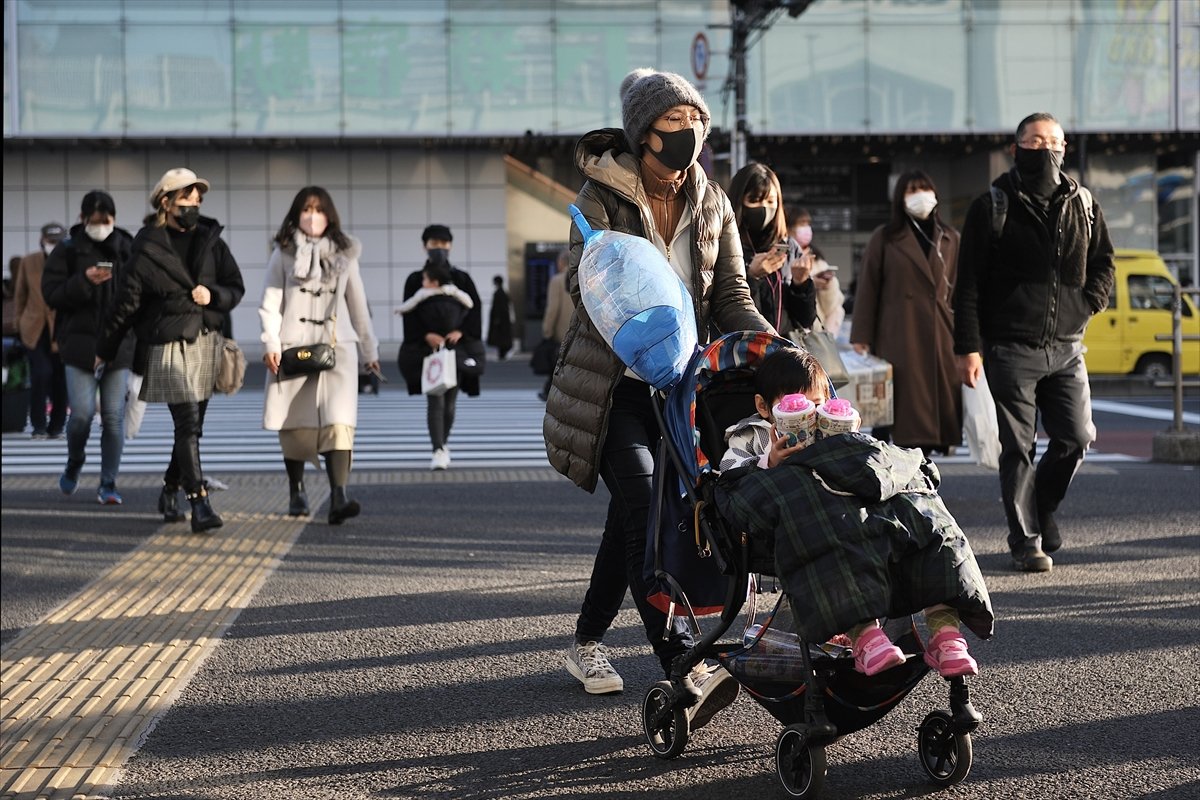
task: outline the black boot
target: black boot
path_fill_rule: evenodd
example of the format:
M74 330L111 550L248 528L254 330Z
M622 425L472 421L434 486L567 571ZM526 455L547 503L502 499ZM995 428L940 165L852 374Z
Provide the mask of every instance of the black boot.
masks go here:
M357 516L361 510L358 502L347 497L345 486L341 486L332 488L328 520L330 525L339 525L346 519Z
M224 521L214 511L209 502L207 494L202 491L200 493L187 496L192 508L191 527L193 533L204 533L210 530L222 527Z
M163 516L164 522L182 522L187 518L185 513L179 507L178 500L179 486L164 485L158 500L158 510Z
M303 481L299 481L290 484L290 495L288 515L298 517L310 515L310 509L305 487Z

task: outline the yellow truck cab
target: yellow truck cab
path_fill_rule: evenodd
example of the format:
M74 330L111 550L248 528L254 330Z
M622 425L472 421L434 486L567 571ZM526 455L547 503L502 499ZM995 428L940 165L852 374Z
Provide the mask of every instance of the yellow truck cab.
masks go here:
M1087 327L1083 341L1086 350L1085 360L1089 374L1138 374L1148 377L1163 378L1172 375L1172 341L1156 341L1156 334L1172 334L1172 305L1176 281L1156 251L1117 249L1115 253L1115 281L1108 307L1093 318ZM1182 331L1185 336L1200 334L1200 315L1192 298L1185 294L1182 298ZM1184 374L1200 374L1200 341L1183 341L1182 370Z

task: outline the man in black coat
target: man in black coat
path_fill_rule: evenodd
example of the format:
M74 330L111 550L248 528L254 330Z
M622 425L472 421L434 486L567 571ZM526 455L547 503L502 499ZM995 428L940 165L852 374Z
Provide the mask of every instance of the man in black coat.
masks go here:
M433 450L431 469L443 470L449 467L450 457L446 443L454 421L457 395L459 388L469 396L477 396L480 392L480 376L483 362L481 302L475 285L468 273L450 265L452 283L469 296L473 304L459 329L444 335L424 329L417 314L404 314L404 337L398 356L399 367L410 395L421 394L421 375L423 359L437 347L446 344L473 355L468 360L476 362L478 369L463 370L464 359L459 357L458 386L441 395L428 395L427 400L427 419ZM449 228L441 223L426 226L422 234L422 241L428 263L448 265L453 236ZM410 274L405 281L403 299L408 300L421 288L423 270L419 269Z
M1000 471L1003 502L1009 527L1008 542L1017 570L1047 572L1054 565L1050 556L1063 543L1054 515L1095 436L1082 338L1091 316L1106 308L1114 279L1113 249L1101 211L1088 190L1061 172L1066 143L1062 127L1049 113L1035 113L1021 121L1011 150L1016 165L970 206L962 233L955 293L955 351L962 383L973 388L984 370L997 410L1001 446ZM1033 459L1039 412L1050 443L1034 470Z

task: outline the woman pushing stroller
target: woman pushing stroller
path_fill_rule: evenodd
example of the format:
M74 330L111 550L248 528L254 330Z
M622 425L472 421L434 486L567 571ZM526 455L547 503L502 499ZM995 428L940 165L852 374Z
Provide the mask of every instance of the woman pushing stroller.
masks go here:
M990 638L994 621L987 590L969 544L937 493L938 470L916 450L900 448L856 432L833 436L780 434L776 412L779 402L789 395L802 392L810 406L822 407L827 399L828 378L816 359L801 349L783 348L764 359L754 376L756 414L729 426L716 497L722 516L751 535L773 543L777 569L792 603L799 634L808 641L823 641L845 630L851 638L856 671L872 676L905 662L905 655L880 628L878 619L923 611L931 637L924 656L926 663L944 678L978 674L960 631L960 620L982 639Z

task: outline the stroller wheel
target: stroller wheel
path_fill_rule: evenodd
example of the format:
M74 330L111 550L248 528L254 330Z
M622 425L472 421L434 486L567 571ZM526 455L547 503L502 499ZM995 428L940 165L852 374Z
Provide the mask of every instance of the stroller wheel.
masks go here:
M776 766L777 774L783 787L789 796L800 798L817 798L823 787L827 770L827 763L824 745L811 744L804 725L789 725L779 735L776 745Z
M643 700L642 709L643 727L647 741L654 755L661 759L673 759L682 753L688 743L690 725L685 708L670 709L673 692L670 682L662 680L650 687Z
M970 733L954 733L951 714L938 710L928 714L918 729L918 750L921 766L934 783L943 787L958 784L966 778L971 768L973 755Z

